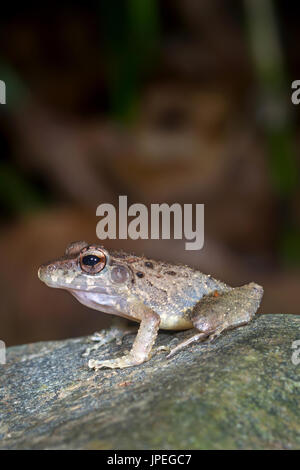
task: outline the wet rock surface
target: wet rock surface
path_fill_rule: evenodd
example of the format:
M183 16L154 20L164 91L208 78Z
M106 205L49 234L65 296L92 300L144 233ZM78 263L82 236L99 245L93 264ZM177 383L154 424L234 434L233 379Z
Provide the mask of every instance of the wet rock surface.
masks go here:
M0 365L0 449L268 449L294 449L300 447L300 366L293 361L292 341L300 340L300 317L295 315L264 315L258 317L249 325L226 333L210 344L200 343L190 346L170 359L166 359L166 352L159 352L148 362L140 366L121 370L88 370L87 359L81 355L90 344L88 338L38 343L8 348L6 365ZM114 342L103 346L89 357L107 358L119 356L130 348L135 335L129 334L120 346ZM157 345L175 345L177 340L190 336L191 331L176 333L160 332Z

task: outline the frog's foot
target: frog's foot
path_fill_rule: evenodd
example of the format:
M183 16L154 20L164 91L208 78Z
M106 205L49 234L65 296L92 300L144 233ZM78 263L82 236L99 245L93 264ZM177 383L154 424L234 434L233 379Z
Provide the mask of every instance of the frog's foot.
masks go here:
M146 361L135 357L129 353L128 355L125 355L119 358L109 360L105 360L101 361L92 359L88 362L88 366L89 368L97 370L103 368L108 368L112 369L119 368L121 369L138 365Z
M215 341L215 339L219 337L224 330L224 328L220 327L222 328L220 328L216 330L211 334L208 336L207 341L208 342L210 343Z
M91 352L97 350L101 347L115 341L117 345L121 345L124 337L132 332L134 330L124 330L116 327L112 327L106 330L102 330L101 332L95 332L91 337L90 335L89 340L98 343L87 348L82 355L84 357L88 356Z
M204 333L198 333L183 341L173 348L171 349L169 353L166 357L169 358L173 356L178 352L187 346L193 343L201 340L202 341L206 339L208 335Z

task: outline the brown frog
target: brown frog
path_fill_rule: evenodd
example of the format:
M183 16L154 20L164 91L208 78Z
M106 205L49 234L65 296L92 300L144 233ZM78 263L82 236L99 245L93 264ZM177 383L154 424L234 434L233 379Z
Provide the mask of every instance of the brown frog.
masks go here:
M137 365L149 360L152 354L152 350L159 329L182 330L196 328L198 332L171 350L168 357L192 342L207 339L211 341L224 331L247 324L252 320L260 304L263 294L263 288L257 284L252 283L239 287L233 288L199 271L187 266L171 264L121 252L110 252L100 245L91 245L81 241L70 244L66 249L65 256L55 261L44 264L39 268L38 277L49 286L66 290L76 297L78 301L87 306L100 311L124 317L139 322L140 326L131 351L123 357L101 361L97 360L89 360L89 367L97 369L104 367L113 368L123 368Z

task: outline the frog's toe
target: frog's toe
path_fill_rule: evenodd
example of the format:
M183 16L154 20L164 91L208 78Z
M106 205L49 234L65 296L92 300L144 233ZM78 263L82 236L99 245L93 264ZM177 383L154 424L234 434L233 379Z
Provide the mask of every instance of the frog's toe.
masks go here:
M223 330L222 328L221 328L217 330L207 338L207 342L209 342L210 343L215 341L215 339L219 337Z
M117 368L121 368L122 366L119 360L106 360L100 361L91 359L88 363L88 367L91 369L97 370L105 368L109 368L112 369Z
M168 354L171 350L171 347L163 345L160 346L155 349L155 353L164 352L168 352Z
M144 362L136 359L132 356L130 355L126 355L128 356L123 356L123 357L110 360L102 360L104 361L95 360L91 359L88 363L88 367L96 370L104 368L111 368L109 369L121 368L119 369L130 367L141 364L141 362Z
M97 370L102 368L109 367L109 365L110 361L106 360L104 361L100 361L92 359L88 361L88 367L91 369Z

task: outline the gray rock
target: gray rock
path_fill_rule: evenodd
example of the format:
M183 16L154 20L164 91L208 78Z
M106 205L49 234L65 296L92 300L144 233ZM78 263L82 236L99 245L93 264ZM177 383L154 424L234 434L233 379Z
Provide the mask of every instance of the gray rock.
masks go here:
M164 352L157 353L148 363L130 369L90 371L87 367L87 358L81 357L88 344L87 338L31 344L9 348L7 352L8 364L0 366L0 448L5 449L237 449L292 449L300 447L299 399L300 395L300 366L292 363L292 342L300 339L300 318L293 315L268 315L258 317L249 325L226 333L210 344L194 344L167 361ZM132 343L134 335L128 335L121 346L112 342L91 355L105 358L123 353ZM171 333L160 332L158 345L167 344L189 336L191 332Z

